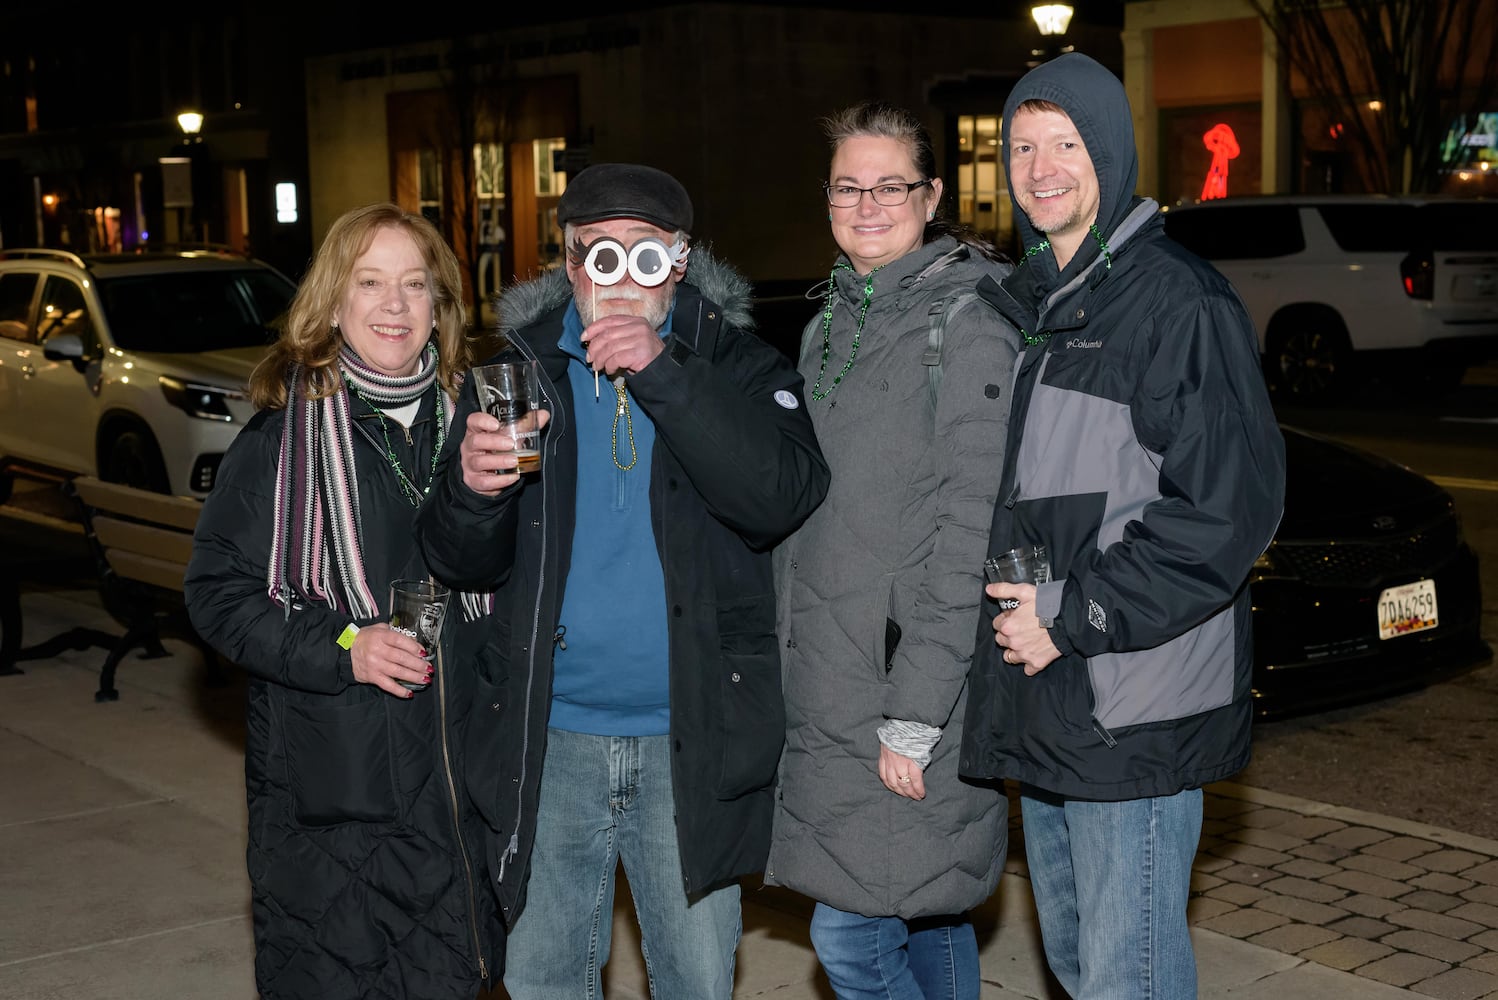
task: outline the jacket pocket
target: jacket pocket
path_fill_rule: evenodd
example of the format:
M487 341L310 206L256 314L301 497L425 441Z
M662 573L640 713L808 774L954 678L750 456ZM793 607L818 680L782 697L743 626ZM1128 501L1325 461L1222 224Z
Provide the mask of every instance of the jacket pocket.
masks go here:
M287 703L285 719L288 777L293 799L294 820L306 826L326 826L349 822L392 823L399 819L399 802L393 768L390 725L385 705L377 698L348 704L322 705Z
M718 799L729 800L768 786L774 779L785 737L785 718L779 658L774 627L774 598L768 595L718 606L717 618L721 647L718 690L721 708L720 755L721 766L714 790Z

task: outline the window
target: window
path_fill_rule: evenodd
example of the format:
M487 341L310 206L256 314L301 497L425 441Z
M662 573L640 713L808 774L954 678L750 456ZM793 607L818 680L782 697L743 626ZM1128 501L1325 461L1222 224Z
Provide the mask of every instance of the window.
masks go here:
M537 197L560 197L566 186L566 173L554 169L554 153L564 150L566 145L564 138L534 140L533 146L535 162L536 192Z
M423 149L418 153L418 207L419 213L441 229L442 226L442 193L441 158L437 150Z
M1261 259L1290 255L1305 250L1304 235L1301 228L1298 208L1293 205L1236 205L1194 209L1179 209L1165 213L1165 226L1167 235L1207 260Z
M1465 200L1461 202L1425 205L1420 208L1422 245L1445 251L1483 251L1491 254L1494 248L1494 233L1498 231L1498 204L1491 201Z
M39 276L34 273L0 273L0 337L27 342L30 307Z
M505 176L504 145L496 143L480 143L473 146L475 184L478 198L482 200L497 199L502 202L505 196Z
M958 116L958 216L960 222L971 227L984 237L1002 245L1008 244L1013 237L1012 206L1002 166L998 115Z
M536 259L539 267L546 269L561 265L563 232L556 222L556 206L566 187L567 179L566 171L561 169L566 143L562 137L533 140L532 145L535 180Z
M112 278L98 282L98 288L116 346L125 350L186 353L266 345L275 337L271 325L288 307L295 288L270 271L244 273L216 270Z
M1395 204L1382 205L1334 204L1322 204L1317 208L1340 249L1351 252L1406 252L1414 246L1418 215L1416 206Z
M82 342L84 358L95 358L99 353L97 339L82 290L74 281L62 277L52 276L45 283L37 321L39 341L43 343L54 335L75 334Z
M473 146L474 174L480 230L479 243L487 247L496 247L507 241L502 219L506 206L505 145L497 143L480 143ZM497 268L500 264L496 258L492 265Z

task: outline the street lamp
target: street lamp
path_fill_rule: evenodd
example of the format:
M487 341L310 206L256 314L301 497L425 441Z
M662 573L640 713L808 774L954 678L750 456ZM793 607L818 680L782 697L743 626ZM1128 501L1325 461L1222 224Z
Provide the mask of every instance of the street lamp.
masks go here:
M1032 68L1060 54L1073 51L1073 46L1060 44L1061 39L1067 32L1074 10L1073 5L1061 3L1032 4L1031 15L1042 38L1042 46L1031 50L1032 59L1027 65Z
M167 217L167 243L176 243L192 239L194 198L193 159L201 155L203 114L188 109L177 115L176 120L183 136L182 145L189 148L180 150L177 155L160 157L163 185L163 209L175 209L175 213Z
M177 115L177 122L184 135L184 144L201 141L201 131L205 117L200 113L193 111L185 111Z
M1031 14L1041 34L1045 36L1065 35L1075 9L1069 4L1053 3L1051 4L1037 4L1031 7Z

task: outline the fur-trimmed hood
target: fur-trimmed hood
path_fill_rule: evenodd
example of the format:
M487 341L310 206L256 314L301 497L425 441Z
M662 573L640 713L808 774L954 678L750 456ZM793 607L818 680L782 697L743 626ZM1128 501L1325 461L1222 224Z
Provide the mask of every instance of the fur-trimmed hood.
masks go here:
M751 284L746 278L729 265L713 257L705 245L696 245L691 249L683 282L697 288L701 295L719 306L726 326L745 332L753 331L754 327L751 311ZM513 286L495 297L500 333L525 328L568 301L572 295L572 287L566 276L565 268L560 266L539 277Z

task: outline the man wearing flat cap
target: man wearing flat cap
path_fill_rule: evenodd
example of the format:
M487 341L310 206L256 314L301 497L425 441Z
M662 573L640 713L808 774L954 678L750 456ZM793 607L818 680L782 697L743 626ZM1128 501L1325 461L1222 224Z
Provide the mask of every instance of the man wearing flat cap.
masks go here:
M804 408L802 379L784 356L752 334L747 282L690 241L692 201L673 176L641 164L597 164L575 175L557 206L566 248L566 267L509 289L499 302L506 349L497 360L536 359L549 420L543 435L541 472L517 476L513 443L466 389L438 480L417 527L431 572L457 589L496 592L495 632L477 666L482 700L463 764L470 791L492 828L487 870L510 932L504 984L513 1000L600 996L601 969L608 959L616 867L622 860L634 901L653 997L730 1000L740 922L739 877L761 871L767 854L774 778L785 731L769 551L821 502L830 479Z

